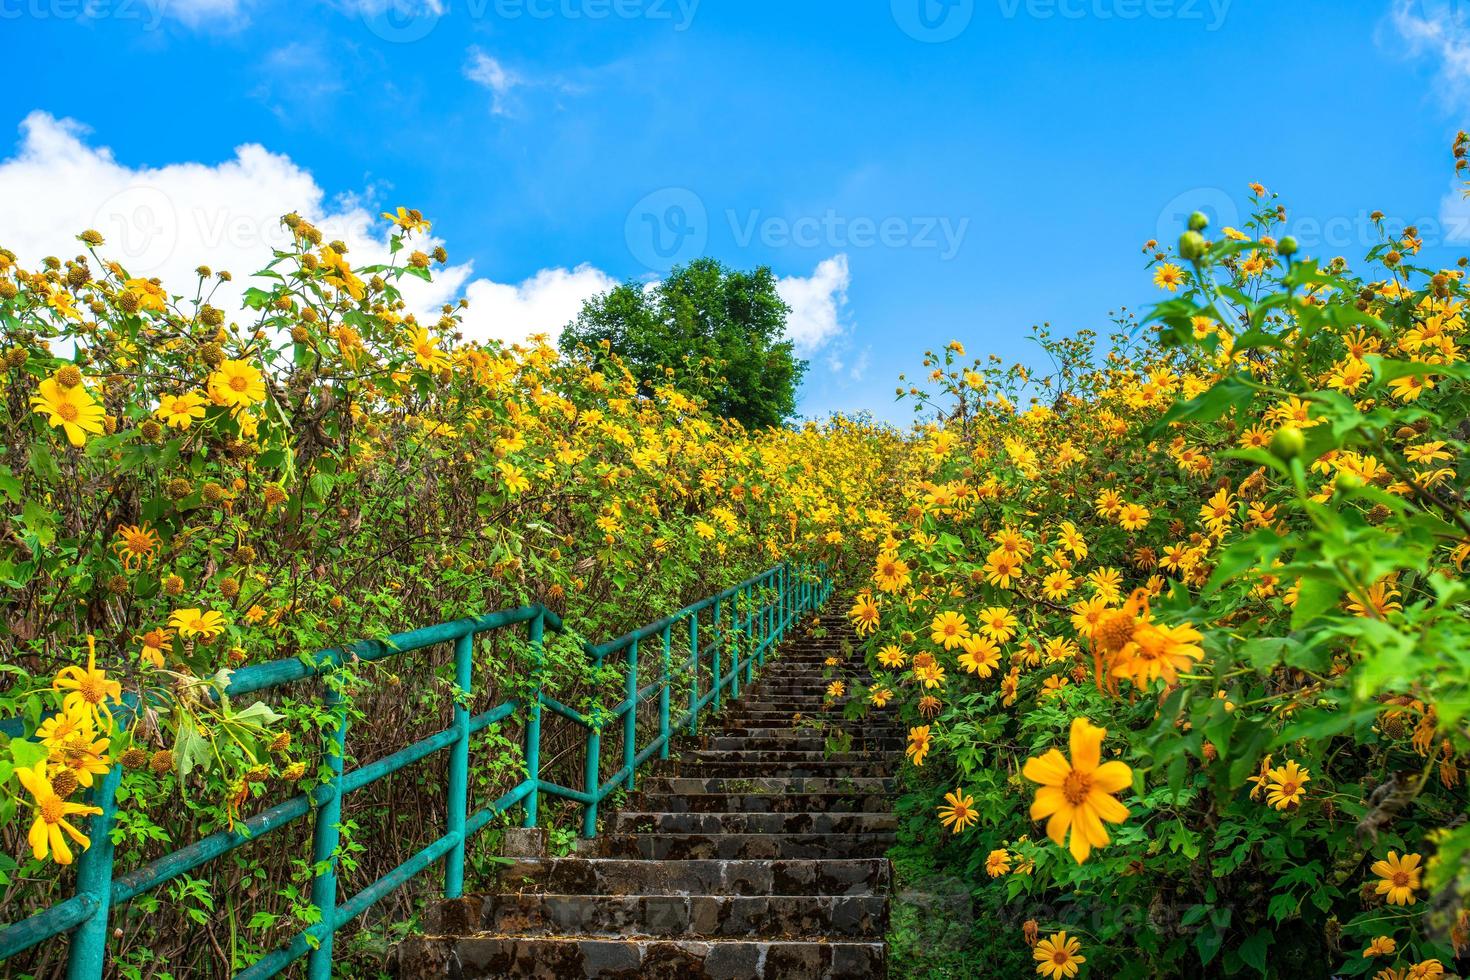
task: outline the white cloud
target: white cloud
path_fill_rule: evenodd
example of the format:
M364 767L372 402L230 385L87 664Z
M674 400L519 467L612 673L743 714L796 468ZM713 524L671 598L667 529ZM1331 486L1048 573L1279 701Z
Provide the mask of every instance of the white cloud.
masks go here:
M83 251L75 236L85 229L98 229L107 240L102 254L121 263L133 275L160 277L172 292L191 290L198 264L231 271L235 279L214 295L215 304L228 310L236 304L251 275L268 261L271 247L289 241L278 217L294 210L320 227L327 238L344 240L356 265L388 261L388 227L369 203L351 194L330 199L311 174L287 157L253 143L239 146L233 158L214 165L190 162L138 169L119 163L109 149L88 144L85 126L38 111L30 114L21 125L22 138L15 155L0 160L0 185L7 190L0 212L0 243L16 252L24 264L35 267L44 256L70 257ZM405 298L415 310L430 311L465 294L471 300L465 332L475 339L519 340L537 331L555 334L574 317L583 300L613 285L612 278L590 266L545 269L516 285L474 278L471 263L439 269L432 284L403 279ZM439 242L431 239L418 245L426 251Z
M793 340L797 355L808 356L842 334L844 328L843 319L847 304L847 289L851 281L847 255L840 253L819 263L810 277L789 276L781 278L777 285L780 296L792 308L787 320L787 335Z
M498 60L475 46L469 49L470 60L464 69L465 77L488 89L492 94L492 112L497 115L507 114L508 99L514 89L525 83L521 76L507 68Z
M243 25L245 21L242 0L151 0L150 4L157 13L170 16L193 28L220 29L229 30Z
M1409 57L1416 57L1428 54L1439 60L1441 96L1454 103L1470 91L1470 12L1461 0L1394 0L1390 20Z
M1463 245L1470 241L1470 199L1466 198L1464 185L1458 180L1452 180L1450 189L1440 201L1439 218L1442 231L1442 244L1453 246Z
M471 282L466 292L470 305L465 320L465 332L470 338L493 337L513 341L522 340L533 333L544 332L555 336L576 317L584 301L617 285L616 280L585 262L570 270L564 268L544 269L517 285L503 284L481 279Z

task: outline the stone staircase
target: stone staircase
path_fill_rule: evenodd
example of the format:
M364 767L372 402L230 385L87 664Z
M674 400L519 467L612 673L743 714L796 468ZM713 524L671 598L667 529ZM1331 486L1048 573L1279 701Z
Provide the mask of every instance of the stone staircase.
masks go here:
M897 826L888 804L903 743L902 728L876 715L864 722L843 722L839 708L824 710L823 660L840 652L844 638L858 646L841 617L826 637L795 634L758 676L756 686L706 724L704 734L644 775L625 810L606 813L603 830L574 856L518 858L500 874L500 892L441 902L426 918L426 934L399 944L394 962L399 977L678 978L884 978L891 870L886 856ZM840 731L852 739L840 753L828 754L827 735Z

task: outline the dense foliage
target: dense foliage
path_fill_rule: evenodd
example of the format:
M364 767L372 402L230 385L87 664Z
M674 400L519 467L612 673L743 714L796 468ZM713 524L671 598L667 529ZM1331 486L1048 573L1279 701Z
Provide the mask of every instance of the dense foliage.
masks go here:
M6 923L71 893L64 867L87 845L88 790L114 766L123 766L117 866L126 870L313 785L320 778L319 731L331 723L316 684L249 704L219 698L232 669L477 613L544 601L585 637L606 640L787 557L841 562L858 540L843 531L871 508L898 436L848 420L755 432L709 414L699 401L656 378L639 379L605 348L567 358L538 338L525 347L463 341L456 306L424 321L407 309L398 286L446 259L413 248L428 222L403 209L393 214L393 264L354 269L343 247L294 214L284 219L294 241L253 277L242 314L211 303L227 273L204 269L181 296L110 261L96 232L80 235L86 253L28 271L0 251L0 319L5 335L0 391L0 580L5 588L0 634L0 718L22 717L25 737L0 737L0 897ZM123 975L228 973L315 920L305 889L310 851L301 824L140 898L119 914L113 962ZM444 727L457 697L445 650L352 665L332 682L349 694L354 760L374 760ZM443 756L349 798L342 855L349 886L367 883L442 832ZM546 681L569 704L619 700L617 679L594 676L573 636L549 645ZM478 646L476 705L494 705L525 679L523 642L498 634ZM521 754L510 726L496 726L475 746L476 793L483 803L520 779ZM546 765L571 767L568 746L549 736ZM51 972L62 944L50 943L30 966Z
M924 473L908 487L904 517L887 529L869 584L849 613L871 636L866 665L880 680L858 690L867 711L898 712L909 726L907 824L900 855L917 893L959 880L974 900L975 946L952 958L919 921L905 924L911 976L975 976L1006 972L1130 977L1219 975L1438 977L1470 948L1470 838L1463 773L1470 746L1470 594L1461 570L1470 552L1470 515L1464 495L1470 397L1464 270L1420 267L1416 231L1384 236L1357 266L1299 255L1275 196L1252 184L1250 222L1216 231L1195 215L1174 253L1148 242L1155 284L1172 294L1140 324L1123 319L1103 351L1092 334L1036 337L1055 369L1047 375L967 359L959 342L929 356L931 396L915 386L903 393L941 411L923 439Z
M748 272L727 268L715 259L701 258L676 268L654 285L628 282L586 302L576 321L560 336L563 351L607 349L650 391L669 384L706 402L712 413L753 428L781 425L795 414L797 391L807 364L795 356L785 330L788 307L778 294L775 277L767 266Z

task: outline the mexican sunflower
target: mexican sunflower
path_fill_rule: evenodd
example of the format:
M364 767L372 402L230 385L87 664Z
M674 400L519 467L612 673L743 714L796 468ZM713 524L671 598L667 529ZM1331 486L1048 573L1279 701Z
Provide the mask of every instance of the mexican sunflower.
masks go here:
M1063 931L1052 935L1051 938L1039 940L1033 950L1033 958L1037 961L1036 972L1041 975L1056 980L1075 976L1078 972L1078 964L1085 962L1085 957L1080 955L1081 943Z
M67 865L73 862L73 854L66 840L67 835L84 849L90 846L90 839L66 819L71 816L101 814L101 808L69 802L57 795L46 775L46 764L43 759L30 769L21 768L14 771L22 785L34 798L35 817L27 837L34 857L39 860L51 853L59 864Z
M1128 809L1112 795L1126 788L1132 781L1132 770L1120 761L1100 762L1101 745L1107 730L1091 724L1086 718L1075 718L1070 733L1071 761L1054 748L1039 757L1028 759L1023 769L1023 776L1039 785L1030 813L1033 820L1047 819L1047 834L1057 845L1062 845L1070 828L1070 852L1079 864L1086 860L1093 847L1106 845L1110 839L1103 822L1120 823L1128 818Z
M1421 867L1421 855L1409 852L1401 857L1392 849L1387 857L1372 864L1370 870L1381 879L1376 883L1376 894L1387 896L1387 902L1392 905L1413 905L1417 901L1415 892L1420 885Z

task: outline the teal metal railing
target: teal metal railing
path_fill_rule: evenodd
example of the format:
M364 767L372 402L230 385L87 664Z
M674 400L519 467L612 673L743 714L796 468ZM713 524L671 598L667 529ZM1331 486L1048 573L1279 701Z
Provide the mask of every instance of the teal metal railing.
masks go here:
M67 980L95 980L104 974L111 909L301 818L313 815L312 903L322 912L320 921L236 975L247 980L271 977L305 956L310 980L330 978L335 932L436 862L443 861L446 898L462 895L466 842L478 831L519 803L525 827L536 826L541 794L573 800L583 806L582 835L595 836L599 804L617 789L634 790L638 768L653 757L668 758L671 739L680 729L695 733L702 711L737 697L800 614L823 606L834 587L825 566L784 563L611 642L584 647L597 668L621 654L625 662L623 699L613 707L577 711L545 693L537 677L533 697L506 701L475 715L457 698L451 726L368 765L346 769L347 711L333 711L336 721L325 734L324 757L331 777L321 785L120 876L115 873L112 835L121 767L114 765L94 791L91 802L103 810L90 823L91 846L79 857L76 894L0 931L0 962L63 933L71 933ZM343 797L445 749L450 750L446 833L355 895L339 903L337 865ZM321 652L310 658L279 660L236 670L225 692L231 699L333 672L350 660L374 661L452 642L457 688L473 692L473 645L479 635L525 623L536 673L545 630L565 631L560 617L540 604L450 622ZM469 750L472 736L525 708L525 778L488 806L469 813ZM543 709L570 720L585 731L586 758L582 790L543 780L540 759ZM688 708L675 719L673 654L675 631L688 631ZM604 779L601 773L602 733L621 722L622 766ZM657 695L658 734L641 750L637 745L637 709ZM640 685L640 658L651 640L659 659L651 680ZM341 696L335 685L325 684L325 706L335 709Z

